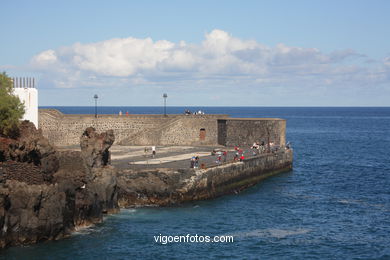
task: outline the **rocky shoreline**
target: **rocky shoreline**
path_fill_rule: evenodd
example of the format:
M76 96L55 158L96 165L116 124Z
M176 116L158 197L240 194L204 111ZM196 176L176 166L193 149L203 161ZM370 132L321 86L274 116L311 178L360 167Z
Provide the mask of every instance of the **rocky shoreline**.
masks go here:
M21 125L21 136L17 139L0 138L0 175L1 179L0 188L0 247L28 244L46 240L55 240L69 236L78 227L102 222L104 213L111 213L119 211L117 200L116 170L105 162L105 155L114 140L110 133L97 134L91 129L87 129L81 138L82 146L82 152L57 152L31 123L25 121Z
M0 138L0 248L18 245L35 243L46 240L57 240L68 236L78 228L102 222L104 214L118 212L120 207L164 206L173 205L196 200L208 199L230 193L236 193L257 183L262 179L282 171L289 171L292 167L292 150L282 150L276 153L262 155L239 162L229 163L206 169L171 169L163 168L138 170L120 169L110 166L110 154L109 150L115 139L111 130L99 134L92 128L87 128L80 139L81 151L56 151L31 123L23 122L21 126L21 136L17 139Z

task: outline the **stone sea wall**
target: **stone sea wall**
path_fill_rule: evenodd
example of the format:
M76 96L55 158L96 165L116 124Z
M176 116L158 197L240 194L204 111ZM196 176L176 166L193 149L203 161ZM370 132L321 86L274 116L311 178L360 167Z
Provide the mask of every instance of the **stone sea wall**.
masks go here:
M83 132L88 127L94 127L99 132L105 131L112 129L114 133L117 143L134 135L143 131L149 131L164 123L166 120L163 116L155 115L136 115L124 116L114 115L101 115L97 118L92 115L71 115L65 114L53 109L39 109L39 128L42 129L42 133L52 144L60 146L65 145L72 145L79 144L79 139Z
M233 162L206 169L158 169L138 171L124 170L118 174L118 185L119 189L118 198L118 202L121 207L156 206L164 206L197 200L208 199L231 193L236 193L259 182L263 179L275 174L292 169L293 150L281 150L281 151L269 154L263 154L256 157L246 159L242 162Z
M227 115L169 115L165 117L161 115L99 115L97 119L92 115L73 115L65 114L53 109L39 109L39 127L42 131L42 134L53 144L58 146L75 145L79 144L79 138L83 132L88 127L93 127L100 132L112 129L115 136L115 144L126 145L213 145L236 146L251 145L256 141L269 141L281 146L285 146L285 137L286 121L281 119L263 118L240 119L236 118L231 118Z
M100 115L96 118L92 115L85 115L65 114L53 109L40 109L39 114L39 127L42 131L43 135L52 143L59 146L70 145L74 145L79 143L79 138L83 132L88 127L93 127L98 131L106 131L112 128L116 139L115 143L123 145L202 145L213 145L217 144L217 118L227 118L227 115L169 115L165 117L162 115Z

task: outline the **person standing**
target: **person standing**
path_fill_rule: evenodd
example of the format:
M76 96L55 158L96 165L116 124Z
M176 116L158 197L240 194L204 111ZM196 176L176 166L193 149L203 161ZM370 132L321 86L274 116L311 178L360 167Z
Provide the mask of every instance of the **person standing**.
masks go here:
M240 160L239 159L239 153L238 149L235 149L234 161Z
M190 161L190 168L194 168L195 166L195 159L196 161L195 156L193 156Z
M217 154L217 158L216 163L219 164L221 163L222 156L222 152L220 151L218 151Z
M199 168L199 156L196 156L195 159L194 168Z
M156 154L156 147L154 146L151 147L152 151L152 158L154 158Z

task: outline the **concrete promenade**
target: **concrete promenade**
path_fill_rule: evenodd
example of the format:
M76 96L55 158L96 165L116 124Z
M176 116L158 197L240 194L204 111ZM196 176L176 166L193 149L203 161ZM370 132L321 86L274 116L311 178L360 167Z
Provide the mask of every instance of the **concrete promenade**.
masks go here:
M120 169L128 169L173 168L190 168L190 158L194 156L199 156L199 165L203 164L207 167L210 167L218 165L216 162L217 156L211 154L214 149L226 150L228 153L225 161L230 162L234 159L235 152L233 147L203 146L156 146L156 156L152 157L151 146L128 146L114 145L110 148L112 165ZM252 150L248 147L243 147L244 154L245 158L250 158L254 156ZM65 147L60 147L59 150L80 150L80 148L76 146L69 146ZM224 162L224 158L222 155L222 163ZM147 149L145 154L145 148Z

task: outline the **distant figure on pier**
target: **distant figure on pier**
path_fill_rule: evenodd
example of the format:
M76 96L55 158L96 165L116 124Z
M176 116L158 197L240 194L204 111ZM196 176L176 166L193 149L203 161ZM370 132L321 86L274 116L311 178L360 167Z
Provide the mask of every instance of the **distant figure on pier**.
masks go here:
M262 153L266 152L265 151L265 143L263 140L261 144L260 143L259 151Z
M234 147L235 152L234 159L233 157L234 161L237 161L239 158L239 149L236 145L236 147Z
M217 158L216 163L219 164L221 163L222 159L222 153L223 152L219 151L217 153Z
M255 155L259 154L259 152L260 146L258 142L254 142L251 148L253 151L253 156L257 156Z
M194 168L195 166L195 156L193 156L190 160L190 168Z
M199 168L199 158L197 155L195 158L194 168Z
M156 147L154 146L151 147L152 151L152 157L154 158L156 154Z

